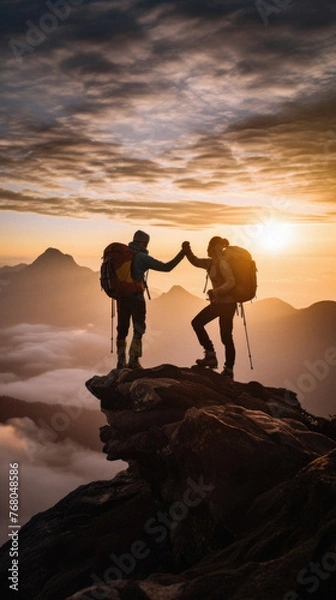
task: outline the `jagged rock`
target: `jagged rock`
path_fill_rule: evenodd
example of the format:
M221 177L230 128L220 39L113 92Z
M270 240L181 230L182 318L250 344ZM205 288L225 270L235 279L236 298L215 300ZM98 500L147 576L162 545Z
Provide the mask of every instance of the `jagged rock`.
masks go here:
M102 409L122 410L127 409L147 411L151 409L154 403L162 408L165 403L169 408L187 408L193 406L200 406L221 403L225 400L222 393L226 393L226 398L234 398L236 394L230 391L231 383L210 370L204 369L181 369L172 365L162 365L152 369L133 370L125 369L120 371L114 370L106 376L101 377L95 376L85 384L91 393L101 400ZM134 394L129 393L133 386Z
M189 437L191 433L191 420L198 429L203 426L205 434L217 448L210 455L228 454L229 448L224 445L230 443L236 452L240 445L239 440L242 429L248 436L253 446L258 439L261 457L264 462L269 451L270 474L265 478L274 486L274 477L283 477L283 468L287 468L290 477L294 470L303 466L318 455L331 449L334 445L324 436L310 431L310 421L293 394L283 389L265 388L256 381L245 385L233 382L210 370L202 369L180 369L171 365L163 365L154 369L112 371L108 378L94 378L87 382L88 389L102 400L102 409L110 426L109 434L106 426L101 435L105 445L104 449L110 460L139 460L147 453L164 448L171 433L164 444L165 435L157 436L156 427L166 430L164 426L184 420L183 431L187 431L185 423L189 423ZM191 442L197 449L203 431L199 431ZM253 455L252 465L256 459L252 447L247 449L246 456ZM281 464L286 466L277 469L276 450ZM189 438L181 442L180 447L185 448ZM314 452L320 442L321 448ZM232 434L238 438L231 440ZM285 422L290 417L291 423ZM152 430L154 435L147 435ZM151 446L146 449L146 442Z
M336 446L335 421L314 417L302 409L294 394L282 389L266 388L256 381L245 384L234 382L206 369L180 369L172 365L162 365L154 369L113 371L105 377L93 377L86 386L99 399L108 423L99 432L108 460L122 459L129 462L129 469L109 482L95 482L77 489L48 511L34 517L20 532L20 573L22 600L82 600L106 598L112 600L223 600L330 600L335 596L336 548ZM0 582L4 590L8 560L8 544L0 553Z

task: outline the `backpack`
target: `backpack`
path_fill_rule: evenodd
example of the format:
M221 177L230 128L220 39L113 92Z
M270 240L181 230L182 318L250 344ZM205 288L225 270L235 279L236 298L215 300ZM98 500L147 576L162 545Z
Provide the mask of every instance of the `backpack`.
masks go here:
M234 298L236 302L241 303L251 300L255 297L257 286L257 269L256 264L251 255L247 250L238 246L227 246L223 252L223 256L227 261L231 267L236 284L230 293Z
M119 299L117 298L128 296L135 293L143 292L145 288L143 281L136 281L132 278L131 271L133 256L137 253L125 244L117 242L113 242L106 247L103 252L102 263L100 271L100 279L101 287L110 298Z

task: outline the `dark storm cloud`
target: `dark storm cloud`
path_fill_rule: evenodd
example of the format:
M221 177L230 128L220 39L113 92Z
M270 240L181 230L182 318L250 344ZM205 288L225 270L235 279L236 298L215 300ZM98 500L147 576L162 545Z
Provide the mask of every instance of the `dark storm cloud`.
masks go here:
M130 220L149 213L157 223L184 225L187 219L196 226L210 224L206 203L216 206L223 200L226 213L239 194L285 194L311 202L312 216L316 214L315 205L333 201L336 126L333 95L335 54L334 29L336 10L333 2L276 2L265 27L258 2L213 0L184 2L63 0L56 9L56 2L25 1L11 2L3 2L4 15L2 32L3 116L0 162L3 172L2 209L86 217L90 214L120 215ZM240 206L237 213L232 206L230 219L242 221L244 208ZM13 40L29 45L15 56ZM168 185L174 193L174 203L164 197ZM251 214L251 200L246 199L245 219ZM34 26L35 46L28 43L34 39L27 31ZM331 213L324 208L324 217L329 218Z
M60 65L61 70L68 73L74 72L84 76L92 74L105 74L119 73L120 69L118 65L108 60L97 52L79 52L79 53L64 60Z
M71 34L72 28L76 26L78 30L83 30L83 37L87 31L87 38L101 40L107 31L111 34L111 30L126 33L138 29L133 17L129 11L122 10L122 2L87 0L28 0L3 0L2 4L3 16L3 35L8 36L25 32L27 27L27 19L38 25L44 15L52 14L67 26L62 29L65 36ZM89 28L89 18L93 13L95 18L91 28ZM126 1L124 5L130 5Z

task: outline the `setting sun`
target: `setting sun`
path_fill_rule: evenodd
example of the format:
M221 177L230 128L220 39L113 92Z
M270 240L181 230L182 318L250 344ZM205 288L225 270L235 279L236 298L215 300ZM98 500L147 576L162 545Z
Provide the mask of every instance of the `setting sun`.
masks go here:
M276 252L280 251L284 249L289 245L292 240L292 235L293 225L286 223L272 222L264 225L263 231L260 237L260 244L264 249L272 252Z

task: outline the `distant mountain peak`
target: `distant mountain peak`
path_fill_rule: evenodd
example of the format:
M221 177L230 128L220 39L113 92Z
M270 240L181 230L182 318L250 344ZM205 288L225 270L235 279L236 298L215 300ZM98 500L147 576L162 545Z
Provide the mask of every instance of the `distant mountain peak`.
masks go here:
M77 266L72 256L71 255L62 253L61 251L55 248L49 247L40 255L31 264L31 266L40 267L53 266Z
M184 293L189 293L180 285L173 285L169 290L167 293L171 294Z
M179 297L181 298L192 297L200 299L195 296L186 290L183 286L179 285L174 285L165 293L161 295L164 296L171 298L174 297L174 298Z

